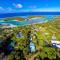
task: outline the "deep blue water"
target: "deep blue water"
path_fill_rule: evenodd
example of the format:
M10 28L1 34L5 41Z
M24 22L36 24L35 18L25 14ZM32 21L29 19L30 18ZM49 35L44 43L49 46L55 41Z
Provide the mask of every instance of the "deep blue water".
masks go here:
M3 18L16 16L25 16L38 15L60 15L60 12L26 12L22 13L8 13L0 14L0 18Z

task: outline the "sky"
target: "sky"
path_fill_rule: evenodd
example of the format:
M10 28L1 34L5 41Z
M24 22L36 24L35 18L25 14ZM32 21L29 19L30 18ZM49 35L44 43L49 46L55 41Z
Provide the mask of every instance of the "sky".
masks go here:
M60 0L0 0L0 13L11 13L24 12L60 12Z

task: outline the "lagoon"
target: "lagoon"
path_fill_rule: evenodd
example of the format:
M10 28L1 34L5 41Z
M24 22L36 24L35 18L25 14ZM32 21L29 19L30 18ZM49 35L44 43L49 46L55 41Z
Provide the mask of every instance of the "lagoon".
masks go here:
M43 23L48 21L53 20L54 16L48 16L45 18L36 18L29 20L26 19L23 21L11 20L6 21L2 20L1 19L0 24L12 24L18 26L23 26L32 24L37 23Z

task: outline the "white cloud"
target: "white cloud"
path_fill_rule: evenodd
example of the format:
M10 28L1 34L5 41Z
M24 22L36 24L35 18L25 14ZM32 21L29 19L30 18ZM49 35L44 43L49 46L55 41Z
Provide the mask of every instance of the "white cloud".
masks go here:
M22 8L24 6L21 4L17 4L13 3L13 6L17 8Z
M23 7L22 4L17 4L16 7L18 8L22 8Z

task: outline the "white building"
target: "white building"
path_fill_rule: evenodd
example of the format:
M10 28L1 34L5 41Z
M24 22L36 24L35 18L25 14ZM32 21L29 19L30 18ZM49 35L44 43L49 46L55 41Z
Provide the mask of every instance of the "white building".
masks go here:
M32 42L30 42L30 46L29 44L30 50L31 52L35 52L36 51L35 44Z
M53 47L60 48L60 41L57 41L55 36L52 36L52 38L51 43Z

